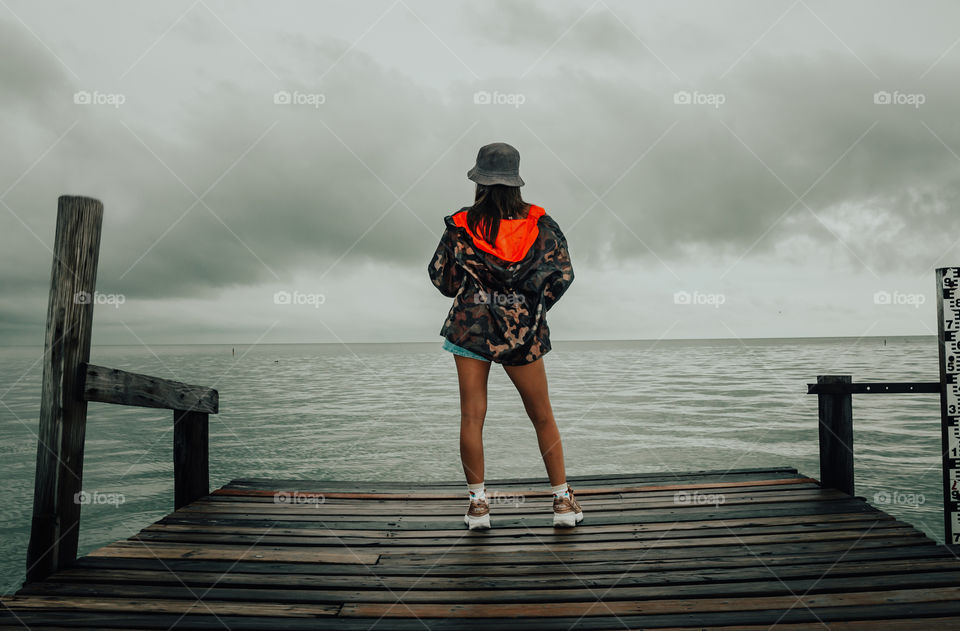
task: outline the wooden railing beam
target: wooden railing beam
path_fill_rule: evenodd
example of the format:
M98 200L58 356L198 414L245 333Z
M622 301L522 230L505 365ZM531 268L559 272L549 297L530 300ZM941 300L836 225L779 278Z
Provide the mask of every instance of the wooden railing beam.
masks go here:
M218 393L215 389L193 385L146 375L93 365L86 365L80 368L83 378L82 392L85 400L132 406L194 411L210 414L218 414Z

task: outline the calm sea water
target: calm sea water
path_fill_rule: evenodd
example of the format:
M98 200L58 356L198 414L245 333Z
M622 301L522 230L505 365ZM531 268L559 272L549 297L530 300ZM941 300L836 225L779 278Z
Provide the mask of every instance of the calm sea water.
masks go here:
M816 397L805 393L818 374L852 374L855 380L936 381L939 373L935 337L867 338L597 342L557 342L545 359L555 412L563 435L568 475L787 466L818 478ZM458 456L458 395L453 359L437 342L421 344L266 345L250 347L216 345L94 347L92 363L218 388L222 412L211 419L211 484L213 489L237 477L390 480L454 480L462 477ZM172 412L89 404L83 487L89 492L122 494L124 503L83 506L80 541L81 554L134 533L173 510ZM942 542L939 406L937 395L862 395L854 398L857 492L874 502L875 493L899 501L883 508ZM5 501L0 506L0 593L11 593L22 583L32 503L40 388L40 348L0 348L0 457ZM533 432L515 390L500 367L492 369L485 437L486 477L545 476Z

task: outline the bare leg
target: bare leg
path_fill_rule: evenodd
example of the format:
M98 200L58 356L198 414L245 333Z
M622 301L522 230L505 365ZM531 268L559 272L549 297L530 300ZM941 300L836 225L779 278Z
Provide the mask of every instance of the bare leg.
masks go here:
M490 362L454 355L458 373L461 413L460 444L460 453L463 468L468 484L478 484L484 480L484 460L482 438L482 431L487 405L487 383L490 367Z
M534 362L521 366L504 366L505 371L516 387L522 399L525 409L537 432L538 443L551 485L555 486L566 482L562 444L560 434L556 424L549 398L547 380L542 358Z

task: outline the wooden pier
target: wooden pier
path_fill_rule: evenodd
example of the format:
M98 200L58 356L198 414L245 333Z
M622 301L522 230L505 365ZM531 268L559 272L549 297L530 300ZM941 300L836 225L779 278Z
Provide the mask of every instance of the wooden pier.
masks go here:
M941 394L945 536L949 544L960 541L960 267L938 270L941 381L929 383L853 382L850 375L820 375L807 391L818 396L820 481L789 468L597 475L569 478L586 515L574 529L553 529L551 499L546 479L487 480L493 529L469 532L461 521L466 505L464 481L394 483L317 480L238 480L209 491L209 416L220 411L217 390L89 364L102 203L91 198L62 196L59 204L45 347L33 511L25 583L14 595L0 598L0 629L237 629L388 629L401 631L417 629L651 629L911 631L960 629L960 560L957 545L942 545L855 496L852 396L870 394ZM134 535L77 559L87 402L169 409L173 412L173 512Z
M463 481L400 485L365 482L237 480L183 507L126 540L103 547L5 599L0 628L182 629L769 629L911 630L960 628L960 561L945 547L864 502L785 468L675 474L614 475L571 478L586 517L575 529L553 529L546 480L491 481L493 529L469 532L461 521L465 507Z

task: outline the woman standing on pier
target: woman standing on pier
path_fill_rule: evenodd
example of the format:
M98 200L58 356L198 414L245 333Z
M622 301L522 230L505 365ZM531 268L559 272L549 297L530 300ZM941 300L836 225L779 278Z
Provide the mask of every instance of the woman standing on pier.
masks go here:
M553 493L553 526L575 526L582 518L582 511L566 481L561 438L552 411L542 356L551 349L546 314L572 283L574 276L564 236L556 222L539 206L526 203L520 195L519 152L507 143L494 143L480 148L475 165L467 174L476 184L475 203L445 218L445 231L427 270L434 285L454 301L440 333L444 338L443 348L453 353L458 373L461 408L460 453L467 481L470 502L464 521L470 529L490 528L489 507L485 494L482 430L487 404L487 381L491 362L500 363L516 387L534 427Z

